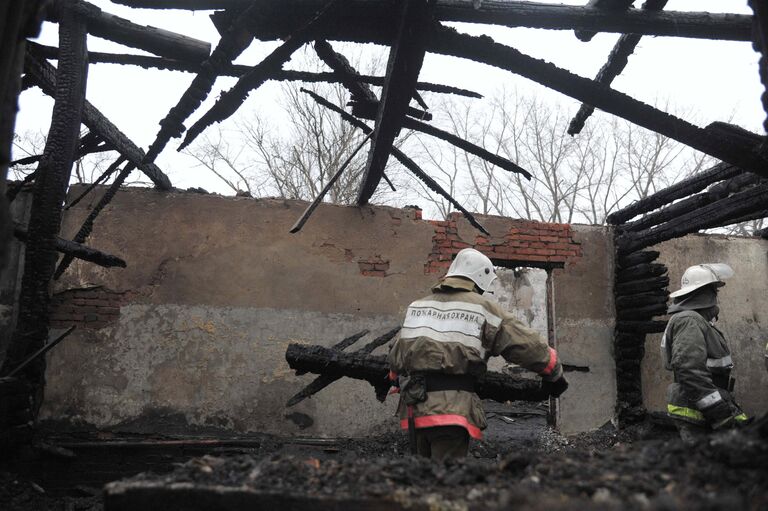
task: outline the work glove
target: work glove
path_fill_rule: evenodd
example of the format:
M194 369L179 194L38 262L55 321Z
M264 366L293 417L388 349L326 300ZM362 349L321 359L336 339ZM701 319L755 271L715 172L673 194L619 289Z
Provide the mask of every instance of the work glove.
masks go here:
M566 391L569 385L567 381L563 375L557 379L553 381L542 380L541 387L544 390L548 392L550 396L556 398Z

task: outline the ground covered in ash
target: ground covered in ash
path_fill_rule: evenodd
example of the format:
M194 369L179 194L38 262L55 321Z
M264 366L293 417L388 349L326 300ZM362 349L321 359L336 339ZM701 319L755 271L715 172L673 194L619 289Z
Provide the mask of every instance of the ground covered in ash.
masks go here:
M691 446L685 445L676 436L649 432L647 427L617 433L607 428L596 433L564 439L536 449L510 445L492 458L471 457L464 461L442 465L401 453L392 453L392 444L382 440L382 452L362 455L352 445L331 455L310 456L279 451L266 456L203 457L195 459L162 477L136 476L131 482L169 485L187 482L186 487L217 486L248 489L263 492L316 497L387 499L400 508L443 509L528 509L532 510L613 509L664 510L714 509L768 510L768 417L746 429L712 435ZM395 443L396 451L405 446Z

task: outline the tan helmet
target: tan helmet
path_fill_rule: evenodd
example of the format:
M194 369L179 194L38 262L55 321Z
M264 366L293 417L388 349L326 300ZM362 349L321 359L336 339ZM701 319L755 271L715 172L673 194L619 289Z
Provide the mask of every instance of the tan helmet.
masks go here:
M493 264L489 258L477 250L472 248L466 248L459 252L449 268L446 277L457 276L465 277L471 280L483 291L488 290L491 284L497 277Z
M684 273L681 279L681 288L669 295L673 298L683 296L707 285L714 284L718 287L725 286L724 280L729 278L734 275L734 271L729 265L722 263L707 263L689 267Z

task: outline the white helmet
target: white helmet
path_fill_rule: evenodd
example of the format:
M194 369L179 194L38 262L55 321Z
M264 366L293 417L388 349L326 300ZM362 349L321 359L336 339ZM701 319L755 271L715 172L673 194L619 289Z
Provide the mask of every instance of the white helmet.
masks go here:
M486 291L497 277L494 269L493 264L489 258L477 250L472 248L466 248L459 252L449 268L446 277L459 276L468 278L474 282L482 291Z
M723 280L727 279L734 275L734 271L729 265L722 263L711 263L707 264L701 264L689 267L684 273L681 279L681 288L669 295L673 298L688 294L700 288L710 284L714 284L718 287L725 286Z

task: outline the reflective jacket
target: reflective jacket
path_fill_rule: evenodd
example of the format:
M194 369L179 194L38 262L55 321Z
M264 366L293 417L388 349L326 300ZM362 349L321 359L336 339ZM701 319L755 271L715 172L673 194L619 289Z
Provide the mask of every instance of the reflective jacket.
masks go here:
M706 410L724 400L735 407L735 403L728 389L731 371L733 367L730 351L723 334L695 310L685 310L672 315L663 335L661 345L662 357L666 369L674 372L674 383L669 385L667 395L667 411L672 417L694 423L704 425L710 422L705 418ZM743 420L740 415L736 420Z
M418 374L469 375L478 377L486 372L488 358L502 355L506 360L538 373L548 380L554 380L562 376L562 368L556 353L538 333L522 324L499 306L476 292L474 283L466 279L448 276L433 288L433 294L412 303L407 309L402 329L389 354L391 372L404 376ZM463 426L473 438L480 439L487 424L481 401L475 393L463 390L428 391L426 400L413 406L416 428L440 426ZM403 429L408 429L407 408L401 396L398 411Z

